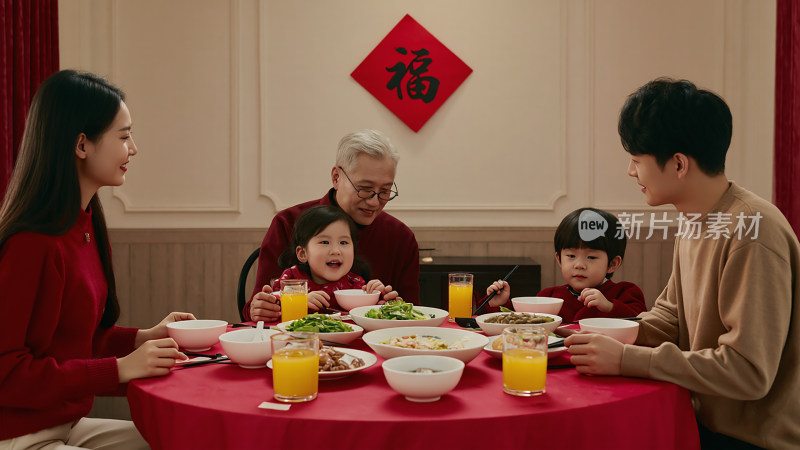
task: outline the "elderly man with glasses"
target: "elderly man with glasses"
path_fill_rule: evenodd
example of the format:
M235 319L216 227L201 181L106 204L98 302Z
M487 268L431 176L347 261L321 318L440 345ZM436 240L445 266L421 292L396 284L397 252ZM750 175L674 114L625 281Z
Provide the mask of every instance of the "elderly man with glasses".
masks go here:
M418 244L412 231L403 223L383 210L387 203L398 196L398 188L394 181L398 155L387 137L375 130L362 130L346 135L341 139L331 177L333 186L323 198L293 206L280 212L274 217L261 246L255 289L243 312L245 319L273 321L280 316L280 308L271 292L270 281L280 275L282 270L277 263L278 257L287 247L295 222L302 212L316 205L335 205L345 211L358 224L358 256L368 263L370 271L367 279L379 279L386 284L386 293L396 290L403 299L417 304L419 299L419 259Z

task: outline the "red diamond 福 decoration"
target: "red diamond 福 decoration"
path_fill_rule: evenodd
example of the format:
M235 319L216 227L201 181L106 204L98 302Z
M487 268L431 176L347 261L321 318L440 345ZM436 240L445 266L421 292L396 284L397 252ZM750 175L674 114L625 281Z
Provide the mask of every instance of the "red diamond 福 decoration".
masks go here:
M472 69L453 53L409 15L406 15L387 35L350 75L416 133L471 73Z

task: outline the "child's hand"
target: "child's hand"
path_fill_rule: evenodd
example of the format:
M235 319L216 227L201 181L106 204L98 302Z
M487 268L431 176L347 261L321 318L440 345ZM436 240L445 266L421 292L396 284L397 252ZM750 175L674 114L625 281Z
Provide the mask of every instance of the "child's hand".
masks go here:
M386 286L378 279L374 279L367 282L363 287L362 285L362 290L367 293L371 293L375 291L379 291L383 295L387 294L392 289L390 285L388 291L385 290Z
M509 300L510 296L510 286L507 282L502 280L498 280L491 285L487 288L487 296L493 292L497 292L497 294L490 300L489 305L494 307L506 304Z
M323 291L312 291L307 294L307 302L309 309L316 311L326 308L330 306L330 295Z
M378 290L381 294L381 298L377 304L380 305L387 301L394 300L398 300L403 301L402 297L400 297L398 293L392 289L391 285L385 285L379 280L375 279L371 280L365 285L361 288L366 292L371 293Z
M271 293L274 291L270 285L264 285L261 292L256 293L253 298L250 305L250 319L255 322L261 321L272 322L278 319L281 315L281 308L279 304L277 304L277 297Z
M586 288L582 290L578 300L584 303L585 306L589 307L593 307L603 312L610 312L613 308L613 303L607 299L599 290L592 288Z

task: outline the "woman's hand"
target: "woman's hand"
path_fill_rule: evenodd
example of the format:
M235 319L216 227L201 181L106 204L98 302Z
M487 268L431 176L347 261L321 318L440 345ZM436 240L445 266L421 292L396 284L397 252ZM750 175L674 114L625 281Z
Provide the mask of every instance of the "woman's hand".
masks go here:
M599 290L592 288L586 288L582 290L578 300L584 303L585 306L597 308L599 310L605 312L610 312L613 308L613 303L606 298Z
M507 282L502 280L498 280L488 287L486 292L488 296L493 292L497 292L493 298L489 301L489 306L495 307L500 306L505 304L509 301L510 295L510 286Z
M273 290L270 285L264 285L261 292L255 294L250 304L250 317L251 321L258 322L258 321L273 322L280 318L281 314L281 308L277 301L277 297L272 294Z
M167 324L170 323L186 320L194 320L196 319L194 315L190 313L180 312L172 312L156 325L149 329L141 329L137 332L134 345L137 348L149 340L159 339L168 337Z
M149 340L145 342L127 356L117 359L119 382L125 383L133 379L167 375L176 362L176 360L184 360L188 358L178 350L178 346L172 338L164 338L163 339Z
M307 303L310 310L317 311L326 308L330 306L330 295L323 291L312 291L307 294Z

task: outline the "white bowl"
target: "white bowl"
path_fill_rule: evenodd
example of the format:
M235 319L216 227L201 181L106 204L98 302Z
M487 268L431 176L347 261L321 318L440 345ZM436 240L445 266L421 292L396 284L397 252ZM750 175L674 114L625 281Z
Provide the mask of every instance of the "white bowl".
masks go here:
M361 306L369 306L376 305L380 297L380 291L374 291L371 293L367 293L361 289L345 289L334 291L334 293L337 303L344 309L348 311Z
M488 337L471 331L452 328L436 327L400 327L398 328L386 328L369 332L363 335L364 342L376 353L385 359L414 355L435 355L452 357L468 363L477 356L488 342ZM405 348L390 345L383 343L394 337L412 336L410 335L427 336L435 336L440 338L450 345L458 341L462 343L463 348L442 350Z
M502 355L503 351L494 349L493 345L497 339L501 339L503 337L501 335L497 335L489 338L489 343L485 346L483 350L491 356L495 358L502 359ZM552 348L548 348L548 359L559 355L565 352L568 349L562 345L561 346ZM556 341L565 339L561 337L548 336L548 344L551 344Z
M522 312L552 314L558 314L563 304L564 300L560 298L550 297L518 297L516 298L512 298L512 304L515 311Z
M321 342L325 345L346 345L351 343L363 334L364 330L361 326L355 324L345 323L345 324L350 326L354 330L347 332L335 332L319 333L319 338L329 342ZM294 321L289 321L278 324L277 327L282 331L286 331L286 327Z
M505 312L495 312L486 314L476 317L476 321L481 329L485 331L487 335L498 335L502 333L503 329L509 326L515 325L517 324L509 324L489 323L485 322L488 318L504 314L510 314ZM556 329L562 323L562 318L559 316L551 314L543 314L537 313L536 316L547 316L553 318L553 322L548 322L537 324L541 326L549 333Z
M272 353L271 348L270 336L276 334L280 333L280 331L271 329L265 329L261 330L261 339L254 341L254 337L258 336L258 330L254 328L248 328L227 332L218 337L224 352L230 359L244 368L264 368Z
M400 327L437 327L442 324L449 314L447 311L437 308L421 306L414 306L413 309L425 314L432 314L435 316L430 319L414 320L397 320L377 319L365 317L366 312L374 308L379 308L379 306L362 306L350 310L350 315L353 321L362 327L367 331L371 331L385 328Z
M455 388L461 377L465 364L460 360L446 356L430 355L416 355L394 358L383 362L382 366L385 377L389 385L408 400L416 402L430 402L438 400L443 395ZM428 368L438 371L433 373L419 373L414 371L420 368Z
M185 320L183 321L167 323L167 328L168 336L175 340L178 345L185 350L195 352L208 350L219 341L219 336L225 332L228 325L226 321L220 320Z
M578 321L582 331L584 331L603 334L614 338L624 344L633 344L637 338L639 325L636 321L613 318L587 318Z

